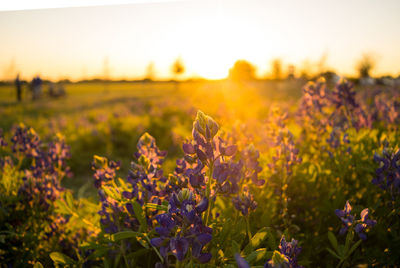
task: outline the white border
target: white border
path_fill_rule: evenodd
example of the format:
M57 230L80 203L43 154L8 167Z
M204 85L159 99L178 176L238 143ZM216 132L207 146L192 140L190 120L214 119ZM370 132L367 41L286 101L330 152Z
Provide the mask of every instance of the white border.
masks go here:
M79 7L101 6L114 5L126 4L147 3L173 2L177 0L3 0L0 3L0 11L30 10L41 9L56 8ZM178 0L179 1L186 1L184 0Z

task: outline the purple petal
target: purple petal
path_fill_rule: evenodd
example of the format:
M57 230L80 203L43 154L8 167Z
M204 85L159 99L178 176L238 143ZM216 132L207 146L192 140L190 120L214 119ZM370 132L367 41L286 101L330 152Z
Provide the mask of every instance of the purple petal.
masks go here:
M369 210L370 209L366 208L365 209L361 211L360 215L361 217L361 221L363 222L368 218Z
M170 243L170 247L172 252L177 258L180 262L181 261L184 259L185 255L187 252L189 244L186 238L177 238L175 239L171 239Z
M339 235L343 235L347 232L348 228L346 227L342 227L339 232Z
M231 145L227 147L226 147L224 151L224 155L227 156L232 156L236 153L237 149L237 146L235 145Z
M152 245L159 248L160 246L161 248L161 246L164 241L164 239L163 239L159 237L157 238L150 239L152 240L150 241Z
M209 203L207 198L205 196L196 207L196 210L199 214L205 211L206 210L207 210Z
M364 226L361 224L357 224L355 228L356 233L358 233L358 234L362 232L364 230Z
M365 222L369 227L371 227L375 226L377 222L376 221L376 220L367 219Z
M206 155L201 149L197 148L196 149L196 153L198 157L200 160L200 161L204 162L207 161L207 157Z
M337 209L336 208L335 213L336 215L341 218L345 216L345 212L343 210Z
M210 242L212 238L212 235L205 233L203 233L199 235L198 234L197 239L203 246Z
M188 143L184 143L183 145L183 149L184 153L189 154L194 154L195 152L194 146L192 144Z
M210 253L203 253L196 259L201 263L206 263L210 261L212 257L212 254Z
M344 211L348 216L351 212L352 208L348 200L347 199L344 209Z
M122 193L123 197L124 197L128 199L132 199L134 196L133 192L129 192L125 191Z
M365 234L361 232L357 234L359 235L359 236L362 240L366 240L367 238L366 234Z
M250 266L245 259L241 257L239 253L236 253L235 256L236 262L238 266L238 268L250 268Z

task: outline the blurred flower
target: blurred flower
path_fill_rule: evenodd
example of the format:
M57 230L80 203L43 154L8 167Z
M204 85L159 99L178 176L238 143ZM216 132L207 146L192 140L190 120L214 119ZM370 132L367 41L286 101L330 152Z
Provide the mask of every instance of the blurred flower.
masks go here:
M360 221L361 222L356 225L355 230L356 232L362 240L366 240L367 238L366 234L362 232L366 229L366 228L375 226L377 222L368 218L369 210L370 209L366 208L360 213L361 218Z
M347 232L348 229L355 224L356 224L355 229L355 231L359 236L362 240L366 240L367 237L364 232L367 228L375 226L376 222L375 220L372 220L368 218L369 213L369 209L367 208L361 211L360 216L360 220L356 220L354 216L350 214L352 209L349 202L347 200L344 210L335 209L335 214L343 221L341 222L345 225L341 229L339 233L340 234L342 235Z
M39 153L40 149L41 142L39 137L33 129L25 127L22 123L20 125L13 127L13 135L11 139L12 144L11 148L14 153L22 153L29 157L33 157L38 156L38 151Z
M298 241L293 239L288 243L285 239L284 235L282 235L279 247L279 253L278 251L274 251L272 259L266 262L264 266L266 268L275 268L279 267L286 268L302 268L302 266L298 265L297 261L298 255L299 255L301 251L301 247L298 247Z
M157 215L156 219L159 225L155 230L160 236L152 239L151 241L152 245L159 248L161 254L167 262L167 255L170 251L179 261L183 261L186 257L189 247L191 250L191 254L200 263L207 263L211 258L211 254L203 251L204 246L210 242L212 238L212 229L202 224L202 213L208 209L208 199L204 197L198 204L194 199L193 193L187 189L183 189L177 194L173 194L169 201L168 212L163 214Z
M351 205L350 204L347 200L345 206L343 210L336 209L335 212L335 213L341 220L344 226L345 227L342 227L339 233L342 235L346 233L349 227L352 226L352 225L354 221L354 216L350 214L352 209Z
M336 108L340 108L342 106L346 107L348 109L352 110L356 108L359 106L355 99L355 95L356 95L355 91L353 91L353 87L354 85L345 79L341 79L336 85L332 93L331 101L335 104Z
M4 147L8 145L4 138L3 133L3 129L0 128L0 147Z
M235 208L242 213L243 216L248 216L249 212L255 210L257 207L257 202L255 202L253 196L246 187L245 188L242 193L241 193L237 196L232 198L232 202Z
M382 156L376 153L374 155L374 161L379 163L379 167L375 170L376 176L373 178L372 183L378 186L384 190L388 190L394 199L394 196L399 194L400 190L400 167L399 163L400 159L400 148L395 152L385 148L382 153Z
M247 261L243 258L241 257L239 253L235 253L235 258L238 268L250 268L250 266Z
M94 156L94 160L92 164L92 168L95 172L93 176L95 180L94 184L97 189L99 189L102 185L103 184L115 178L116 174L116 171L120 168L120 164L119 162L109 161L104 157L96 156Z

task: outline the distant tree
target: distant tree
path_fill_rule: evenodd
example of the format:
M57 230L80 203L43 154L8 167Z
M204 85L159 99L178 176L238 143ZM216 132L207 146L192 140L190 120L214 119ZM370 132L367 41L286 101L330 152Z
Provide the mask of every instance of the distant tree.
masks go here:
M289 79L290 80L295 78L295 66L292 64L291 63L288 67L287 79Z
M304 79L310 79L310 78L313 74L312 64L309 59L306 59L301 63L300 68L300 77Z
M185 67L183 63L181 58L177 58L173 64L171 68L171 70L175 78L179 77L181 75L185 72Z
M272 74L272 79L277 80L281 80L283 78L282 69L282 60L277 58L277 59L272 60L271 64Z
M250 63L244 60L239 60L235 62L234 66L230 69L229 74L229 78L233 80L234 81L245 81L254 80L255 78L255 74L256 68Z
M150 62L147 67L146 70L145 80L151 81L154 80L155 76L155 70L154 63L152 62Z
M375 67L376 63L373 57L369 54L363 54L357 63L356 68L359 74L360 79L361 78L365 78L370 77L370 73L373 68Z
M328 52L324 52L321 56L316 65L317 67L317 73L319 74L323 73L327 71L327 66Z

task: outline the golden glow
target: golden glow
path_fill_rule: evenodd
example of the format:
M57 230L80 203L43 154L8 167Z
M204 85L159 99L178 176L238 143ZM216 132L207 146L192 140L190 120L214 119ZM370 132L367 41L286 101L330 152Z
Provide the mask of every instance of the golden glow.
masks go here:
M321 1L313 0L280 2L259 0L240 1L218 0L189 1L85 8L73 8L0 13L0 60L0 80L13 78L19 70L23 78L30 78L39 72L44 78L57 79L69 77L74 80L104 76L104 59L109 58L109 74L112 79L139 79L145 77L148 64L153 61L156 79L171 79L171 64L178 57L182 57L186 70L181 78L199 77L218 79L226 77L235 60L244 59L257 66L257 75L261 77L270 72L270 63L273 58L282 58L286 72L287 64L294 64L299 68L306 59L315 64L322 55L328 54L326 65L341 74L355 74L355 62L363 53L372 52L377 55L378 61L374 74L389 74L398 75L400 71L400 37L397 33L400 18L396 12L400 6L400 1L388 0L384 8L377 3L358 0L347 4L345 9L335 1ZM362 4L364 12L356 12ZM343 18L337 21L339 11ZM349 28L349 20L354 21Z

